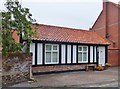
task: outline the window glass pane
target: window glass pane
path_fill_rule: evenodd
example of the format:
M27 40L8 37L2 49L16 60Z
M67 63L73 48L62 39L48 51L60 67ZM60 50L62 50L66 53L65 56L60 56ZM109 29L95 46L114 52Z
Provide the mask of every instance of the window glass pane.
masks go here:
M51 52L46 52L46 62L51 62Z
M87 47L83 47L83 51L87 51Z
M52 60L53 62L57 62L58 54L57 52L53 52L53 56Z
M82 51L82 47L78 47L78 51Z
M83 61L87 61L87 53L85 53L87 52L83 53Z
M53 46L53 50L57 50L57 46Z
M79 52L78 55L78 61L82 61L82 52Z
M51 45L46 45L46 50L51 50Z

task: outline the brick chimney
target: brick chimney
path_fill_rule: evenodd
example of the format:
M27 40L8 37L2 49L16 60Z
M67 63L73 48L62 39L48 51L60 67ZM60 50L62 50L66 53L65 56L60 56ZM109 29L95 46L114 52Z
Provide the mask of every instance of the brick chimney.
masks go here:
M107 39L108 30L108 26L107 28L108 22L107 23L108 19L108 17L107 19L108 13L107 14L108 9L107 11L108 7L108 5L109 1L107 0L103 0L103 10L104 16L105 28L105 36Z

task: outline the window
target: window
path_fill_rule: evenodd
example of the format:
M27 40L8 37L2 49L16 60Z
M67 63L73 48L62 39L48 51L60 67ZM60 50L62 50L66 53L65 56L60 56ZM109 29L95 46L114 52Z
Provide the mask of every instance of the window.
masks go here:
M59 56L58 45L48 45L48 43L45 47L45 63L48 64L57 64L59 60Z
M88 61L88 47L86 46L78 46L78 63L84 63Z

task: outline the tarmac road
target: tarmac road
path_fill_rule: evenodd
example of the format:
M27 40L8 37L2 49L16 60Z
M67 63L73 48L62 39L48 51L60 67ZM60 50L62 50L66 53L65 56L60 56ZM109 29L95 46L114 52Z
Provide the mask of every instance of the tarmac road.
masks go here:
M87 71L89 72L84 71L71 72L61 73L54 74L38 75L33 77L38 81L36 82L30 83L26 82L14 85L11 87L36 87L38 88L37 89L56 89L62 88L62 89L66 88L70 89L74 88L74 89L82 87L113 87L115 89L115 87L118 87L118 67L114 67L103 71ZM37 88L33 88L34 89L35 89Z

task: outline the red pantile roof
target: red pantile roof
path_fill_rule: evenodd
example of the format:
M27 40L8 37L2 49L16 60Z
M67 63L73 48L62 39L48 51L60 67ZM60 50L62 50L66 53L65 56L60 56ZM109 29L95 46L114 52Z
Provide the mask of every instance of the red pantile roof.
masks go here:
M92 31L84 30L70 28L62 27L47 25L39 24L35 24L37 25L32 26L37 28L36 32L37 30L37 35L32 39L34 40L49 41L53 41L66 42L79 43L90 44L104 44L109 45L110 43L105 39L101 37L96 33Z

